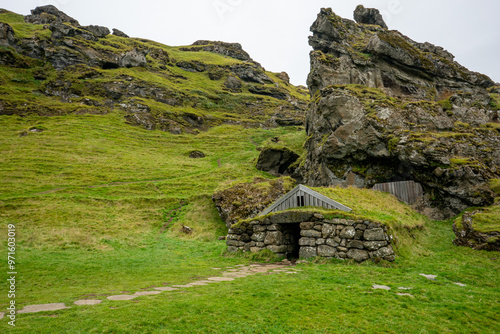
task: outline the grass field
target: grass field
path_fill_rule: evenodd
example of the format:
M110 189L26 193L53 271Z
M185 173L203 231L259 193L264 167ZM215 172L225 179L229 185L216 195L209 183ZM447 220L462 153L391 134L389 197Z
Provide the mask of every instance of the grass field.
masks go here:
M0 320L0 332L41 333L369 333L377 332L398 333L500 333L498 318L500 312L499 265L497 254L453 246L451 242L454 237L450 222L426 222L425 227L403 236L411 241L394 262L356 264L337 261L316 260L296 266L302 271L295 275L280 274L252 276L222 283L144 297L131 301L108 301L105 296L174 284L185 284L193 280L221 274L218 269L256 262L258 257L247 255L227 255L225 243L215 238L228 232L211 201L212 192L235 183L249 181L256 177L271 177L253 168L259 152L255 149L276 136L298 151L304 134L296 128L268 130L223 126L195 135L174 135L157 131L151 132L124 124L123 114L115 112L104 116L76 115L62 117L0 116L0 123L3 133L0 139L0 228L3 247L7 240L7 223L16 225L17 290L15 303L19 306L47 303L64 303L72 308L66 310L18 315L15 330L7 324L7 318ZM0 284L0 308L7 309L7 262L4 258ZM422 220L412 212L393 210L387 219L403 223L405 215L416 221ZM73 301L86 298L101 299L104 303L94 306L74 306ZM188 153L193 150L204 151L206 159L190 159ZM179 232L182 225L193 227L194 235L187 236ZM334 195L349 201L352 192L337 190ZM373 290L373 283L391 286L391 291ZM397 296L398 287L411 287L406 292L414 296ZM435 281L426 280L420 273L439 275ZM375 214L372 207L361 214ZM45 130L41 132L28 131L34 127Z

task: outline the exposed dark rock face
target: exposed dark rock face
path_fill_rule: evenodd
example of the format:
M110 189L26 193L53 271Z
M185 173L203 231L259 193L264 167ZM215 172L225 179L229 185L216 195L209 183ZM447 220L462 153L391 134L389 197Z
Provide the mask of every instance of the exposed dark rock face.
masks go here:
M82 27L82 28L91 32L96 36L99 38L103 38L110 34L110 30L108 28L101 26L93 25L88 26Z
M274 180L256 179L251 183L239 184L233 187L214 194L212 198L218 210L221 217L229 228L241 219L254 217L274 202L293 188L295 184L290 178L282 178Z
M68 23L75 26L79 26L79 22L56 8L55 6L51 5L42 6L38 7L31 11L31 15L25 16L25 21L29 23L38 24L66 23Z
M205 154L203 152L199 151L192 151L189 153L189 157L193 159L197 159L204 158L205 156Z
M186 48L182 50L189 51L203 51L212 52L227 56L244 61L254 62L250 56L247 52L243 50L241 44L237 43L229 43L218 41L199 40L191 45L196 47Z
M259 156L256 167L257 169L268 172L276 176L283 175L290 175L289 167L295 162L296 162L299 157L296 153L286 148L276 149L278 148L267 148L262 150Z
M417 43L396 31L388 31L378 26L361 24L336 16L330 9L322 9L311 29L314 35L309 40L315 51L311 52L311 72L308 79L312 102L306 115L306 130L309 138L306 144L307 156L302 172L305 182L312 186L349 185L371 188L375 183L410 180L421 183L428 198L448 216L456 214L469 206L491 205L494 197L487 184L491 178L497 178L500 173L500 136L498 128L499 113L492 91L486 90L495 84L487 76L469 71L454 61L450 53L429 43Z
M366 8L362 5L358 5L354 12L354 18L357 23L362 24L366 24L377 25L385 29L389 29L386 24L383 19L383 18L378 9L372 8Z
M113 35L120 37L129 38L129 35L126 34L120 30L115 28L113 28Z

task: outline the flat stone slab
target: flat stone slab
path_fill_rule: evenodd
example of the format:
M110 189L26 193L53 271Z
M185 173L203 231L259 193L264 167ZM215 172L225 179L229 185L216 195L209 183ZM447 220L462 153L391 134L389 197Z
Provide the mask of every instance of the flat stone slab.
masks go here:
M437 276L438 275L432 275L420 274L420 276L422 276L430 280L436 280Z
M221 268L210 268L213 270L221 270Z
M21 310L16 313L22 314L20 313L33 313L47 311L55 311L70 308L63 303L51 303L53 304L48 304L30 305L26 306Z
M137 296L141 296L156 295L161 293L161 291L140 291L142 292L137 292L133 295Z
M194 282L189 284L192 286L207 286L208 284L209 283L199 282Z
M466 284L460 283L456 282L458 283L452 283L454 284L462 287L466 287Z
M3 319L5 315L5 313L4 312L0 312L0 319Z
M414 296L408 293L396 293L396 295L401 296L405 296L414 297Z
M398 287L399 290L411 290L414 288L408 287Z
M226 277L211 277L207 278L207 280L214 281L220 281L218 282L227 281L234 281L234 278Z
M189 288L194 286L191 284L186 284L184 285L172 285L172 287L177 288Z
M373 285L372 288L375 289L390 290L391 290L391 288L387 286L383 285Z
M133 295L116 295L114 296L108 296L107 299L110 300L116 301L131 300L136 298L139 296Z
M178 290L177 288L167 287L157 287L153 289L157 290L161 292L168 291L174 291Z
M284 273L288 274L297 274L297 272L291 271L288 271Z
M77 300L79 301L75 301L74 304L79 306L86 305L96 305L101 303L103 301L101 300Z

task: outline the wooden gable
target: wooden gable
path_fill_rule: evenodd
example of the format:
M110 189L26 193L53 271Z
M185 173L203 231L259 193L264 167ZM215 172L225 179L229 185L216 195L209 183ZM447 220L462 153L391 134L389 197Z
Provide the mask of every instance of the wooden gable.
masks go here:
M351 213L352 209L325 196L303 185L299 185L272 204L260 214L261 216L273 212L283 211L291 208L295 208L307 206L320 207L333 210L339 210Z

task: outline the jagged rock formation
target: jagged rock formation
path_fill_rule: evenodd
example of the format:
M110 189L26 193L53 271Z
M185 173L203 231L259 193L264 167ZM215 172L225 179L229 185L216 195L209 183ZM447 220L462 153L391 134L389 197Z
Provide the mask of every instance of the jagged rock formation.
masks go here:
M115 110L122 111L127 122L151 130L160 130L178 134L183 132L194 133L222 124L234 124L249 127L271 127L303 124L308 99L307 92L284 81L285 75L268 72L248 55L238 43L199 41L188 47L172 47L144 39L132 38L114 28L112 36L108 28L94 25L81 26L78 21L50 5L38 7L26 17L0 9L0 66L9 66L14 77L15 68L30 70L22 75L23 89L13 88L7 99L0 101L0 114L21 114L34 113L47 116L74 113L104 114ZM26 97L25 93L30 87L34 93ZM208 57L200 52L213 52L212 56ZM1 82L10 88L13 82Z
M376 12L358 7L356 16L362 24L336 16L331 9L322 9L311 29L310 45L315 49L311 53L311 71L308 80L312 101L306 116L306 128L309 138L306 144L307 155L301 172L305 182L312 186L351 185L370 187L379 182L414 180L422 184L428 200L441 209L445 216L454 215L469 206L488 205L493 202L493 194L486 182L500 174L499 98L493 81L485 75L469 71L453 60L453 55L441 48L428 43L417 43L398 32L385 29L371 19Z

